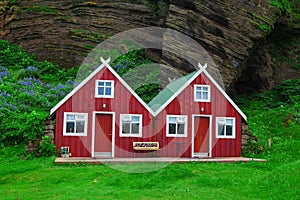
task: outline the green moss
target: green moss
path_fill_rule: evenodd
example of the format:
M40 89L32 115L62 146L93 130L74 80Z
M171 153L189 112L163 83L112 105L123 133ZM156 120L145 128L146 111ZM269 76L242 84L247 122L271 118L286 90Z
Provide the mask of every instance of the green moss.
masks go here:
M95 48L95 46L88 44L83 44L83 48L90 50L93 50L91 49Z
M37 13L50 14L55 14L59 13L58 9L54 7L50 6L40 5L32 5L34 6L30 6L19 10L18 12L28 12L35 13L39 14Z
M249 21L259 29L264 32L267 33L271 32L272 29L271 26L267 25L263 23L259 23L253 20L251 20Z
M73 29L75 30L71 30L71 37L74 38L79 38L80 40L84 39L83 40L94 42L100 42L112 36L109 34L105 34L97 33L92 31L79 29Z

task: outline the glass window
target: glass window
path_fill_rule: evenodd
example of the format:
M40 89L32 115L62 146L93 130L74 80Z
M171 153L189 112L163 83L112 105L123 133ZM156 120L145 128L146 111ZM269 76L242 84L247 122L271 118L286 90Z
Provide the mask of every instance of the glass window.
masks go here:
M218 117L217 120L217 138L235 138L235 118L222 118Z
M63 135L68 136L86 136L87 134L87 113L65 113L64 116L64 128Z
M142 135L142 115L141 115L122 114L120 116L121 123L120 132L120 136L123 137L141 137Z
M167 128L166 133L168 137L186 137L187 135L187 116L181 115L167 115Z
M194 101L199 102L210 102L210 86L208 85L194 85Z
M112 80L97 80L96 82L95 97L102 98L113 98L114 96L114 81Z

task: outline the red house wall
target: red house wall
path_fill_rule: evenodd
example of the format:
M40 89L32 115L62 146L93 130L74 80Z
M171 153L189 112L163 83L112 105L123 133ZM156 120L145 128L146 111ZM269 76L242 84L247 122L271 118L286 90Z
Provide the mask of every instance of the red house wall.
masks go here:
M90 80L62 105L56 110L56 125L55 142L58 151L61 146L70 146L70 151L73 157L90 157L92 154L92 123L93 111L111 112L115 112L115 123L116 121L115 130L115 157L133 157L135 153L133 152L132 141L147 141L152 140L152 117L139 101L131 94L107 68L104 68ZM88 132L87 136L63 136L63 132L64 112L79 112L88 113ZM142 123L144 127L143 130L143 138L119 137L119 130L120 114L143 114ZM114 98L95 98L95 82L100 79L105 80L114 80L115 89ZM103 104L107 104L104 109Z
M202 74L198 77L165 108L157 117L160 122L164 124L163 128L157 133L161 137L160 141L161 149L160 156L172 157L177 156L178 142L184 142L180 146L180 150L179 155L183 157L192 157L192 118L194 114L203 115L211 115L212 119L211 124L212 148L211 157L229 157L240 156L241 150L241 116L223 95L205 75ZM188 115L188 137L166 137L166 115ZM226 139L216 138L216 117L236 117L236 135L235 139ZM211 102L194 102L194 84L211 85ZM204 111L200 110L204 107Z
M58 150L63 146L69 146L73 157L91 157L92 153L92 125L93 111L115 112L115 157L143 157L150 156L157 153L162 157L173 157L177 156L188 157L192 157L192 114L212 115L212 150L211 154L213 157L234 156L240 156L241 140L241 116L220 92L203 73L197 78L182 92L163 110L154 118L144 107L119 81L107 68L104 68L90 80L79 90L61 106L56 111L56 127L55 142ZM81 112L88 113L88 132L87 136L63 136L63 122L64 112ZM120 114L142 114L142 124L143 126L141 138L125 137L120 137L119 132ZM188 115L188 136L184 138L174 137L166 137L166 115ZM236 117L236 139L216 139L216 117ZM95 98L95 81L100 79L109 80L114 80L115 89L114 98ZM211 102L206 103L194 102L194 88L193 84L204 84L211 85ZM160 151L156 152L134 151L132 146L133 142L138 142L141 141L158 141L160 146ZM178 147L177 142L184 142L180 146L180 152L178 152ZM102 104L106 104L105 109ZM200 108L204 108L203 113Z

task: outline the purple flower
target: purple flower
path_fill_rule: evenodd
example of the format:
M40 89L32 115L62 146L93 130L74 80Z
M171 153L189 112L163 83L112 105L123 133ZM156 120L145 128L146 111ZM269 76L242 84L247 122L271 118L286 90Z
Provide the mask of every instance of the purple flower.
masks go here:
M0 79L2 80L1 76L2 77L9 76L9 72L8 69L2 66L0 66Z
M21 80L18 82L24 86L28 86L32 88L34 88L34 84L30 81L27 81Z
M59 89L63 89L65 86L62 84L58 84L57 87Z
M33 72L37 72L39 70L37 68L32 66L28 66L26 69L29 71Z

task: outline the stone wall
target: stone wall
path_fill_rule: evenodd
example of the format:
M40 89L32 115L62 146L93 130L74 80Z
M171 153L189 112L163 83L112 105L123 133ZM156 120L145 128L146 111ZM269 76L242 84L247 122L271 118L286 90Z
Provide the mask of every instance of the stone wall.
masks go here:
M53 143L54 143L55 129L55 120L48 118L45 120L44 135L45 136L49 136L52 142ZM32 153L36 153L36 148L41 144L42 138L40 137L35 138L37 139L31 140L29 141L26 146L26 152Z
M248 145L249 144L256 143L257 141L257 137L253 136L250 130L249 129L248 124L244 123L242 123L242 150L243 150L247 149Z

